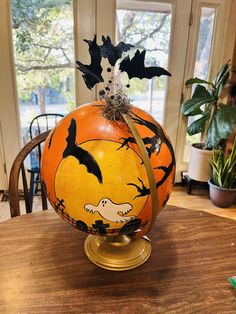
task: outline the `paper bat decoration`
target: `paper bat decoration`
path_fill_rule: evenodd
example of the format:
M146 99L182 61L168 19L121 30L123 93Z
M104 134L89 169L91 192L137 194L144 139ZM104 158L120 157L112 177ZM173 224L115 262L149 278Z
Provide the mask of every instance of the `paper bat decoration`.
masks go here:
M63 153L63 158L65 158L69 156L72 156L76 158L81 165L85 165L85 168L86 166L88 172L96 176L99 182L99 183L103 183L101 171L97 162L91 153L81 147L77 144L76 143L76 122L73 118L68 129L68 136L66 139L67 145Z
M76 61L77 66L78 64L77 70L78 69L83 73L84 73L82 76L88 88L92 89L97 83L105 81L104 80L101 74L103 69L102 70L101 61L101 49L99 45L97 45L96 40L96 36L95 34L93 41L84 39L85 42L88 43L89 47L89 52L91 57L91 61L90 65L86 65L81 63L80 61Z
M116 46L114 46L111 42L111 40L109 36L105 37L106 36L102 36L103 45L99 46L101 47L101 56L105 58L108 58L108 60L111 66L114 66L117 60L121 58L123 52L129 51L131 47L135 47L133 45L124 43L125 42L121 42Z
M167 76L171 76L171 75L168 71L161 67L153 66L147 67L146 68L144 63L146 51L145 50L141 52L138 49L132 59L128 56L124 58L121 62L119 67L120 71L125 72L128 74L129 79L136 77L140 79L146 78L150 79L156 76L167 75Z

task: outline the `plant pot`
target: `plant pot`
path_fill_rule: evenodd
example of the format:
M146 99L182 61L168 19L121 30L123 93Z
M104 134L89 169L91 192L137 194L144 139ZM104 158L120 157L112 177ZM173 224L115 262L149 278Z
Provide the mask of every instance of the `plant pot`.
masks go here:
M210 165L209 161L212 157L212 150L207 150L203 149L204 144L200 143L197 143L192 145L191 149L190 158L188 169L188 176L192 179L197 180L195 181L207 182L212 176L212 169Z
M218 207L226 208L231 206L235 201L236 197L236 188L234 189L230 189L219 187L212 183L212 179L211 179L208 181L210 190L210 196L212 203Z

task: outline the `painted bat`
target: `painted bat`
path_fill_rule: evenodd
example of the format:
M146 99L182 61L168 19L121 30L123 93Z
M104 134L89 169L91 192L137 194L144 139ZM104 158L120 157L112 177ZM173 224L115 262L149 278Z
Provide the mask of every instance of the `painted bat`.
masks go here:
M77 144L76 143L76 121L72 118L71 121L70 125L68 129L68 136L66 139L67 145L63 153L63 158L65 158L69 156L72 156L76 158L79 162L81 164L86 166L88 172L96 176L100 184L101 182L102 184L102 176L101 171L97 162L90 152L89 152L81 147Z

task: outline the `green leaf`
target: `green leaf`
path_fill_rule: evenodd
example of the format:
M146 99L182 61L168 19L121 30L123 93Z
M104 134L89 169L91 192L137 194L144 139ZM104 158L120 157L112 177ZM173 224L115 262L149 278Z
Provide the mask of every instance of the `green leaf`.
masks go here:
M219 82L217 84L216 89L216 93L217 97L221 97L220 96L229 78L229 68L228 71L224 73L224 74L221 78Z
M200 118L194 121L189 125L187 129L187 133L190 135L192 135L203 132L205 128L206 122L208 119L208 115L205 115Z
M212 97L205 87L200 85L197 85L193 94L192 98L207 98Z
M209 148L216 147L219 143L221 139L223 139L227 138L229 134L233 131L234 124L236 123L236 108L234 107L227 106L223 104L219 104L217 109L215 111L208 129L206 142L206 146Z
M216 94L218 98L219 98L224 88L226 83L227 83L229 77L230 67L230 65L228 61L220 70L217 74L214 80L214 83L216 87Z
M214 175L218 175L219 173L217 165L217 163L212 161L211 159L210 161L209 161L213 169L213 171Z
M225 74L229 69L229 64L227 61L227 63L223 65L223 66L216 75L214 80L214 84L217 85L218 85L220 81Z
M197 86L191 99L190 99L183 103L182 108L182 113L187 116L192 114L195 110L200 108L203 104L209 103L214 101L214 97L208 92L204 86L198 85Z
M199 108L197 108L195 109L188 114L188 116L194 116L198 115L203 114L203 111Z
M207 84L213 86L214 90L216 88L214 84L211 82L198 78L191 78L185 82L186 87L187 86L195 84Z
M235 139L232 151L231 152L227 158L225 158L223 149L220 147L218 151L217 157L216 158L216 153L214 149L213 148L212 154L212 158L209 162L211 165L213 170L212 175L213 173L213 181L215 184L224 188L235 188L236 186L236 139Z

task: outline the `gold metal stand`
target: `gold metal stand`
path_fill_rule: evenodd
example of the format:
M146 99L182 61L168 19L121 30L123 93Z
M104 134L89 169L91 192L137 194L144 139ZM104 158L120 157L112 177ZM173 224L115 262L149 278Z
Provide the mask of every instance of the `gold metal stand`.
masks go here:
M114 236L97 236L89 235L86 239L84 245L85 252L89 260L100 267L110 270L116 271L120 271L132 269L137 267L141 265L147 261L151 254L151 242L142 238L133 239L126 235Z

